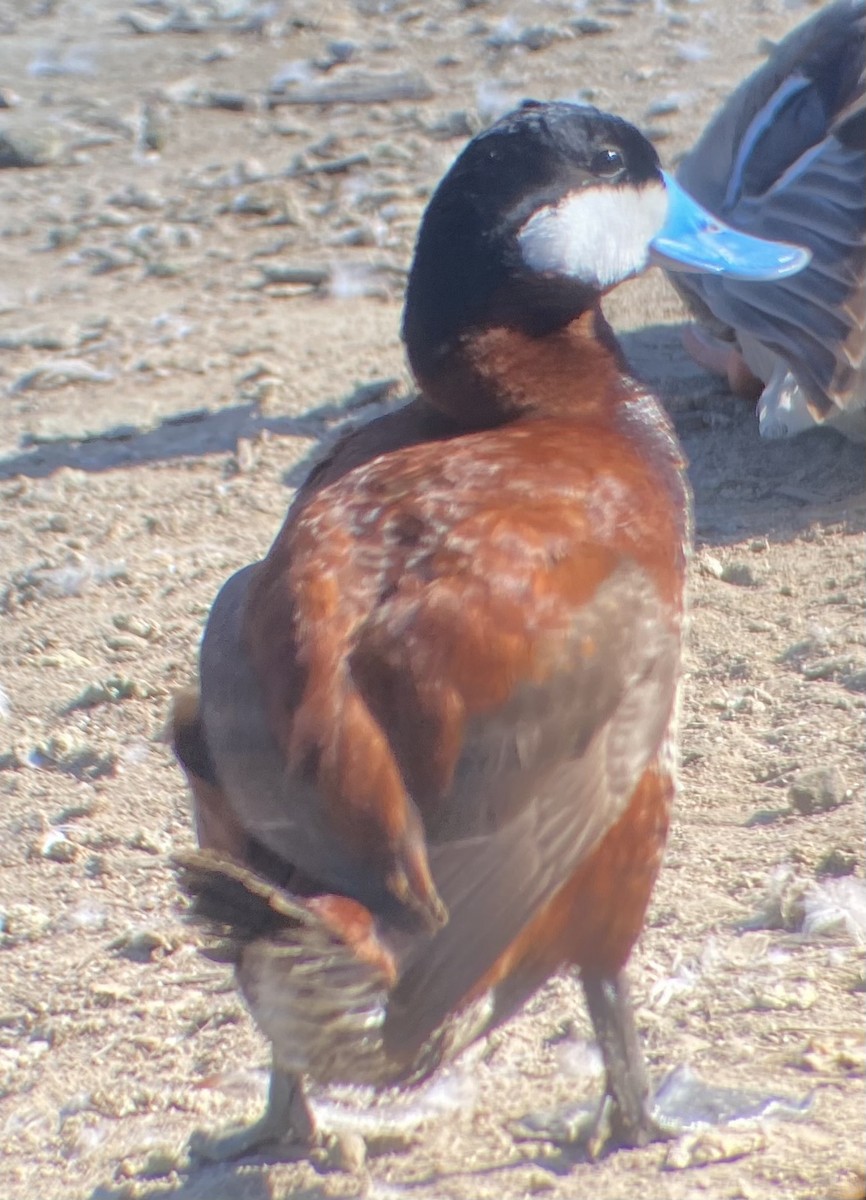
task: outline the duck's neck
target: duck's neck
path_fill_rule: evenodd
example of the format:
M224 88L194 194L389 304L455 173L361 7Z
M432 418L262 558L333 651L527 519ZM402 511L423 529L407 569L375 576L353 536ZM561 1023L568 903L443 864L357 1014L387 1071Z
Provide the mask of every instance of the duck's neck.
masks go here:
M540 334L509 324L494 324L440 344L433 352L421 353L409 342L406 348L425 401L460 425L471 428L493 427L526 416L552 416L567 419L612 419L615 409L631 395L622 374L628 369L610 328L597 303L570 321Z

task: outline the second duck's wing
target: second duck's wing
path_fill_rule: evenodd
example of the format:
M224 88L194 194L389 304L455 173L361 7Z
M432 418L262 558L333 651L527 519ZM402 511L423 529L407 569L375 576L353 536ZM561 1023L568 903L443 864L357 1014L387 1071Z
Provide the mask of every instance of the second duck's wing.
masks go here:
M866 310L866 225L863 200L866 178L863 48L866 19L863 0L843 0L821 12L782 42L769 62L739 88L716 117L677 173L685 188L732 225L755 235L789 241L811 249L813 260L800 274L778 283L751 284L701 276L679 277L678 287L703 315L708 309L717 322L760 343L790 366L818 420L837 410L863 405Z

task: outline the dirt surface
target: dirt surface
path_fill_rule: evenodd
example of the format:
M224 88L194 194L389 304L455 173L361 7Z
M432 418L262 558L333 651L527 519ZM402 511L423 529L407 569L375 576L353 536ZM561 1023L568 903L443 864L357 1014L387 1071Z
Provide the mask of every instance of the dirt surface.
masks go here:
M775 0L732 3L389 2L144 4L0 1L0 161L40 163L0 170L0 682L4 697L0 727L0 1197L6 1200L361 1196L437 1200L524 1196L749 1200L863 1196L863 887L860 802L864 688L862 450L822 430L785 444L760 442L753 412L687 360L679 347L683 311L659 271L621 289L608 306L632 360L668 400L691 462L697 523L680 800L665 866L632 968L640 1028L655 1077L684 1062L707 1080L813 1102L801 1121L771 1119L587 1164L576 1150L526 1133L526 1114L596 1099L600 1084L578 983L565 975L551 982L517 1019L419 1094L320 1096L323 1124L348 1131L333 1161L200 1167L184 1151L190 1132L254 1116L262 1104L267 1054L224 969L202 959L182 918L165 853L191 841L187 794L161 734L171 691L192 679L201 624L220 581L267 548L302 473L334 432L409 393L398 330L402 287L418 219L432 187L472 131L522 96L584 98L640 123L669 164L688 146L732 83L759 63L762 47L812 11ZM278 75L288 96L324 103L266 104Z

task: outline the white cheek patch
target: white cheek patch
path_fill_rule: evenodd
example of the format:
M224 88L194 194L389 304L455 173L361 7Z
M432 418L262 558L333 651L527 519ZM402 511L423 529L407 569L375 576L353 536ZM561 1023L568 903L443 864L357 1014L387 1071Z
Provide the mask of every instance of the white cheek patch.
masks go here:
M659 182L636 187L589 187L570 194L557 204L538 209L524 224L517 237L524 262L532 271L564 275L601 288L607 288L641 271L648 265L650 243L664 225L668 204L665 187Z

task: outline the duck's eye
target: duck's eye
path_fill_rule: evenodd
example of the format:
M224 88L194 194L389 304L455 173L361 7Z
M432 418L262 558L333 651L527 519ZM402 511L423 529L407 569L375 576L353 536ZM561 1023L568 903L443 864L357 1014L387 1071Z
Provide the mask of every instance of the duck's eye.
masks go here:
M590 164L590 169L594 175L604 178L612 177L625 167L624 160L622 155L617 149L605 148L595 153Z

